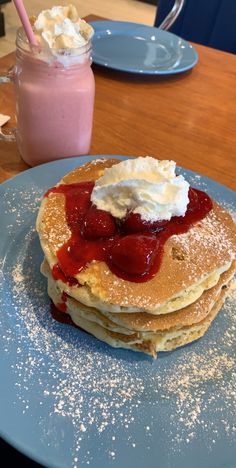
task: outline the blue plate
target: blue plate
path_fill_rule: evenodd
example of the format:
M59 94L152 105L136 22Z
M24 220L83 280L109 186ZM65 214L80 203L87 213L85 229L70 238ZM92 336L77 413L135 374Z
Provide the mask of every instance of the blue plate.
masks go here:
M175 35L161 29L140 24L128 22L112 21L97 21L89 23L93 26L95 32L93 39L93 61L97 64L117 70L135 73L157 75L175 74L189 70L197 63L198 57L197 52L189 43Z
M0 320L1 324L0 357L0 433L9 442L21 451L47 467L134 468L200 468L235 468L236 453L235 400L236 376L235 371L236 345L235 299L230 298L206 335L199 341L170 353L161 353L156 361L143 354L110 347L79 329L56 322L51 317L45 281L39 271L43 256L35 229L35 221L40 200L44 192L59 181L62 176L75 167L95 158L89 156L63 160L43 165L24 172L0 186L0 207L1 225L0 248ZM206 190L232 212L236 208L234 192L208 178L199 176L189 171L179 169L193 185Z

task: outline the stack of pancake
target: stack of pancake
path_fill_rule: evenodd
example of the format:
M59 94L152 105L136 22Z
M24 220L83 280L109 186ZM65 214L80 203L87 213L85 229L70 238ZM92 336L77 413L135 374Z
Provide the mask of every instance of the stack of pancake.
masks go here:
M54 304L66 314L69 314L75 324L109 345L144 352L155 357L158 351L168 351L196 340L204 334L221 308L226 296L236 269L236 238L235 227L231 216L221 207L213 201L213 208L204 219L193 225L188 232L170 237L165 244L160 268L153 278L145 282L126 281L112 273L105 262L93 261L73 277L79 284L70 284L62 279L54 279L52 269L58 263L57 252L67 242L71 235L66 219L64 193L52 192L42 201L37 220L37 229L45 256L41 269L48 282L48 293ZM112 159L98 159L74 170L63 178L58 185L95 180L103 174L104 169L121 161Z

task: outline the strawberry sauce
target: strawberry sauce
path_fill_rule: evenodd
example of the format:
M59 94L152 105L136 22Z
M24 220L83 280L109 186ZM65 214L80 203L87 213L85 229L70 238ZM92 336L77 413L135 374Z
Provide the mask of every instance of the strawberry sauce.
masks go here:
M52 302L51 305L51 314L54 319L59 322L71 325L75 325L74 324L69 314L66 313L66 306L62 308L62 304L60 304L54 305Z
M150 280L157 272L161 264L165 243L170 236L187 232L192 225L204 218L212 208L212 201L206 193L193 188L189 188L189 202L185 216L172 217L170 221L164 221L148 222L141 219L140 215L129 212L123 220L116 219L108 213L98 209L91 203L90 198L94 185L92 181L54 187L47 192L46 196L53 192L64 194L67 223L71 231L71 239L57 251L58 264L54 266L52 273L55 280L60 279L70 285L79 285L74 276L94 260L106 262L112 272L122 279L135 282L142 282Z

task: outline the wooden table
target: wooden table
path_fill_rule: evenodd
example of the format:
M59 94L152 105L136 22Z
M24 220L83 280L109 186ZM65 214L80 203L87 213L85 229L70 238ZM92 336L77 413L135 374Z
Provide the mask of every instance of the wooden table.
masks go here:
M195 44L199 57L199 62L192 71L170 77L147 77L113 71L93 65L96 82L96 93L93 136L91 154L151 155L161 159L174 159L179 165L208 176L236 190L236 56ZM21 159L15 144L0 142L0 182L28 168ZM14 114L12 85L3 85L0 90L0 112ZM0 71L4 70L14 62L14 54L0 59ZM86 20L99 19L91 15Z

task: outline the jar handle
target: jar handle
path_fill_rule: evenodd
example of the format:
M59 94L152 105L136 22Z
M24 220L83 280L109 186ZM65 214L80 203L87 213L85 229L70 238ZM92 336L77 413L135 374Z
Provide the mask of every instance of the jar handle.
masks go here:
M16 128L8 129L3 132L1 126L0 128L0 140L9 142L10 141L15 141L16 139ZM8 69L8 71L0 76L0 84L8 83L13 81L14 73L14 66L12 66L12 67Z

